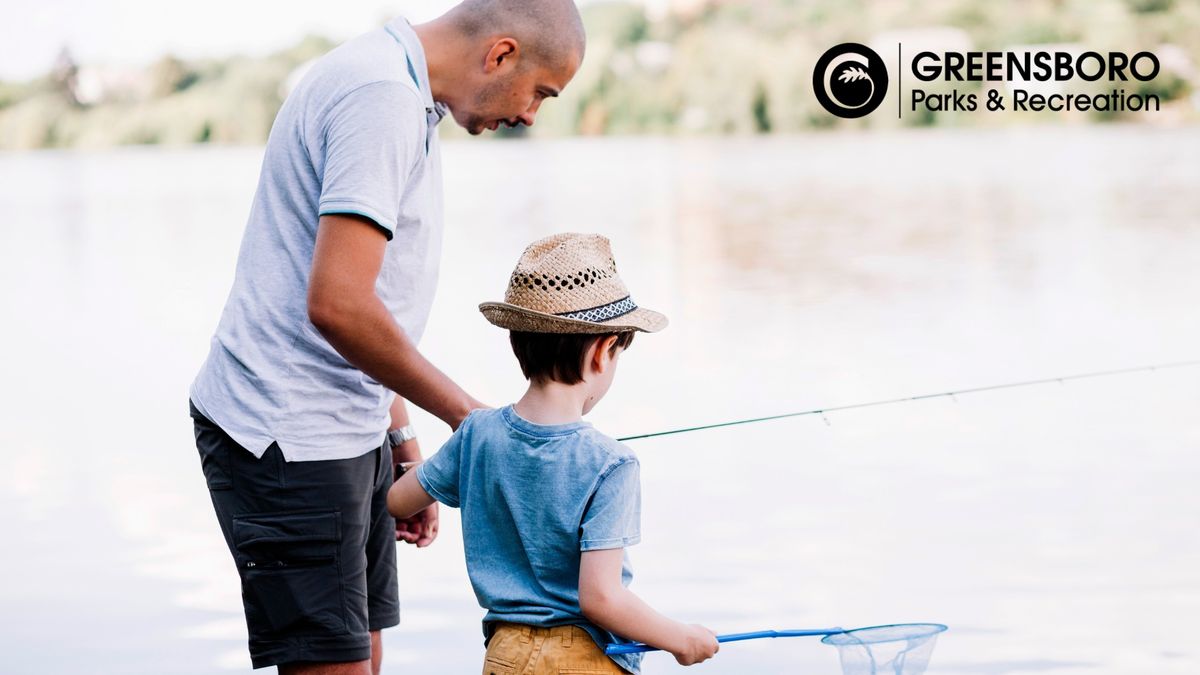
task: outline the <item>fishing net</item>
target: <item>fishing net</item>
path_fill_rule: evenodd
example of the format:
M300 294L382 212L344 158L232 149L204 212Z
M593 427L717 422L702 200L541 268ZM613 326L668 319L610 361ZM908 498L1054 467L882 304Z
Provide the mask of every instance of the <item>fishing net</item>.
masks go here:
M917 623L867 627L828 635L822 638L822 643L838 647L843 675L919 675L925 671L931 657L939 633L947 629L946 625Z

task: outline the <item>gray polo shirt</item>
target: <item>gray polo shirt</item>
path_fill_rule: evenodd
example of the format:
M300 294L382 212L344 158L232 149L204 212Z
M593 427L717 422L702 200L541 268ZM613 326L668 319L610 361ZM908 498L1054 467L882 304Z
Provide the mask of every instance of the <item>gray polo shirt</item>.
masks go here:
M375 291L408 337L417 343L424 329L436 286L442 229L442 182L436 126L447 110L432 99L423 47L408 22L398 17L382 28L345 43L318 60L286 99L270 132L256 192L238 258L235 279L206 360L190 389L195 405L240 444L259 457L275 441L289 461L338 459L358 456L382 444L394 394L344 360L316 330L307 317L306 297L319 215L351 212L371 219L389 238Z

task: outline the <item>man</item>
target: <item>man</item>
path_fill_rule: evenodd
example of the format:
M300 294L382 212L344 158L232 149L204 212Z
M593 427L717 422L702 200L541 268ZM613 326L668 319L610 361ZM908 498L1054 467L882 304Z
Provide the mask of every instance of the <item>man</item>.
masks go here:
M278 666L281 674L378 674L382 656L379 630L399 623L395 539L425 547L437 536L437 512L432 508L398 524L385 511L394 464L421 458L403 401L408 400L455 428L479 403L424 358L415 347L424 328L436 282L442 223L441 174L436 125L447 112L473 135L502 125L533 124L541 102L563 90L581 64L585 40L580 16L571 0L467 0L432 22L412 27L401 18L339 47L318 61L285 101L272 128L231 291L208 356L190 390L196 441L215 511L241 577L253 666Z

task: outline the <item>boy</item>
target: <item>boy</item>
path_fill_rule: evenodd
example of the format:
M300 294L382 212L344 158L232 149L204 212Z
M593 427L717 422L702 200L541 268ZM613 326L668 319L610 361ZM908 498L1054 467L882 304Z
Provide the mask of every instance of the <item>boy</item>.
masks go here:
M489 611L483 621L487 647L483 675L557 675L561 673L638 673L641 654L604 656L603 645L623 639L638 640L673 653L679 663L688 666L710 658L719 649L713 633L703 626L682 624L662 616L625 588L632 577L624 548L639 542L640 495L638 459L626 448L581 420L608 391L621 353L631 343L634 331L655 332L668 324L664 315L635 305L617 273L607 239L596 235L558 234L538 241L527 247L511 277L503 303L485 302L479 308L491 323L510 330L510 342L530 387L519 401L502 409L474 410L436 455L398 480L388 492L388 509L403 518L437 501L461 509L467 569L480 604Z

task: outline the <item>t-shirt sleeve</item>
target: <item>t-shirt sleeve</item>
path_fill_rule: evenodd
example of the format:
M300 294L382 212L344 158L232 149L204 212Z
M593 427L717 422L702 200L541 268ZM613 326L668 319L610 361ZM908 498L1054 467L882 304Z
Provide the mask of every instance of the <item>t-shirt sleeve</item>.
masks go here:
M322 126L325 150L318 214L353 214L369 218L391 239L396 229L401 197L405 186L424 149L424 108L416 92L398 81L379 81L359 87L342 97L328 112Z
M448 506L458 508L460 504L460 469L462 458L462 435L465 426L464 422L435 454L416 468L417 478L422 487L431 497Z
M609 470L601 479L584 514L581 525L580 551L623 548L640 542L640 510L641 502L640 479L640 466L636 458L628 458Z

